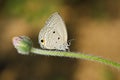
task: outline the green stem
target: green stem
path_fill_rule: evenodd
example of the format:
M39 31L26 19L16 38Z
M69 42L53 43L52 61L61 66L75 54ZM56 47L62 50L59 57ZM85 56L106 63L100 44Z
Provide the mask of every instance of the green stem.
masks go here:
M88 60L95 61L106 64L107 65L109 65L116 68L120 69L120 63L115 62L99 57L90 55L82 53L66 52L58 51L52 51L44 50L33 48L31 48L31 52L35 54L45 55L49 56L53 56L66 57L75 58Z

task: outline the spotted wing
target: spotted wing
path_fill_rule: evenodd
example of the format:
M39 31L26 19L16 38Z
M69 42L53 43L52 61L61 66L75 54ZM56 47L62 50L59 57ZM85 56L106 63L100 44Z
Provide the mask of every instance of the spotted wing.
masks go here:
M52 14L48 20L47 21L45 25L41 30L39 34L39 42L42 48L49 49L53 49L64 50L68 48L67 45L67 33L66 28L64 22L59 14L57 12L53 14ZM41 43L42 39L44 42Z

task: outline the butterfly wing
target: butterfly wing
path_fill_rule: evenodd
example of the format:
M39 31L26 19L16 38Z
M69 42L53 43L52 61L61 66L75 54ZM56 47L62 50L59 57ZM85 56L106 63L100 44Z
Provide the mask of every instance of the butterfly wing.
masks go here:
M59 14L57 12L53 14L52 14L48 20L47 21L45 25L41 30L39 34L39 42L42 48L49 49L53 49L64 50L68 49L67 40L67 33L66 28L64 22Z
M65 24L58 12L55 12L55 14L54 12L46 22L45 27L47 27L52 28L50 27L54 28L55 26L55 28L59 34L63 37L64 41L67 41L67 33Z

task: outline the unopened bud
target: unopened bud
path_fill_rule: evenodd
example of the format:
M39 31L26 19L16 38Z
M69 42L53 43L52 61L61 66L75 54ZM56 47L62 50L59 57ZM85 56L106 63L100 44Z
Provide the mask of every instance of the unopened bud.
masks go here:
M13 40L13 44L16 49L17 49L18 53L23 54L29 54L32 46L32 41L30 40L31 39L25 36L20 36L18 37L14 37Z

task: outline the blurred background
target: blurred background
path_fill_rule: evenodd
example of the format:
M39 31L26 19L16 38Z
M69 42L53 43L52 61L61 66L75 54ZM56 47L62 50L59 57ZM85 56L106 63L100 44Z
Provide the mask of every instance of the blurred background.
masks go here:
M45 22L50 15L56 11L60 13L64 21L65 21L68 33L69 39L74 39L71 44L70 48L72 52L82 52L86 54L94 55L103 57L113 61L120 62L120 0L0 0L0 80L120 80L120 70L110 67L100 63L83 60L77 59L65 58L55 57L36 55L29 55L27 56L18 54L16 50L12 44L12 38L15 36L19 36L24 35L28 36L32 39L34 47L39 48L38 39L38 34L41 28L44 26Z

